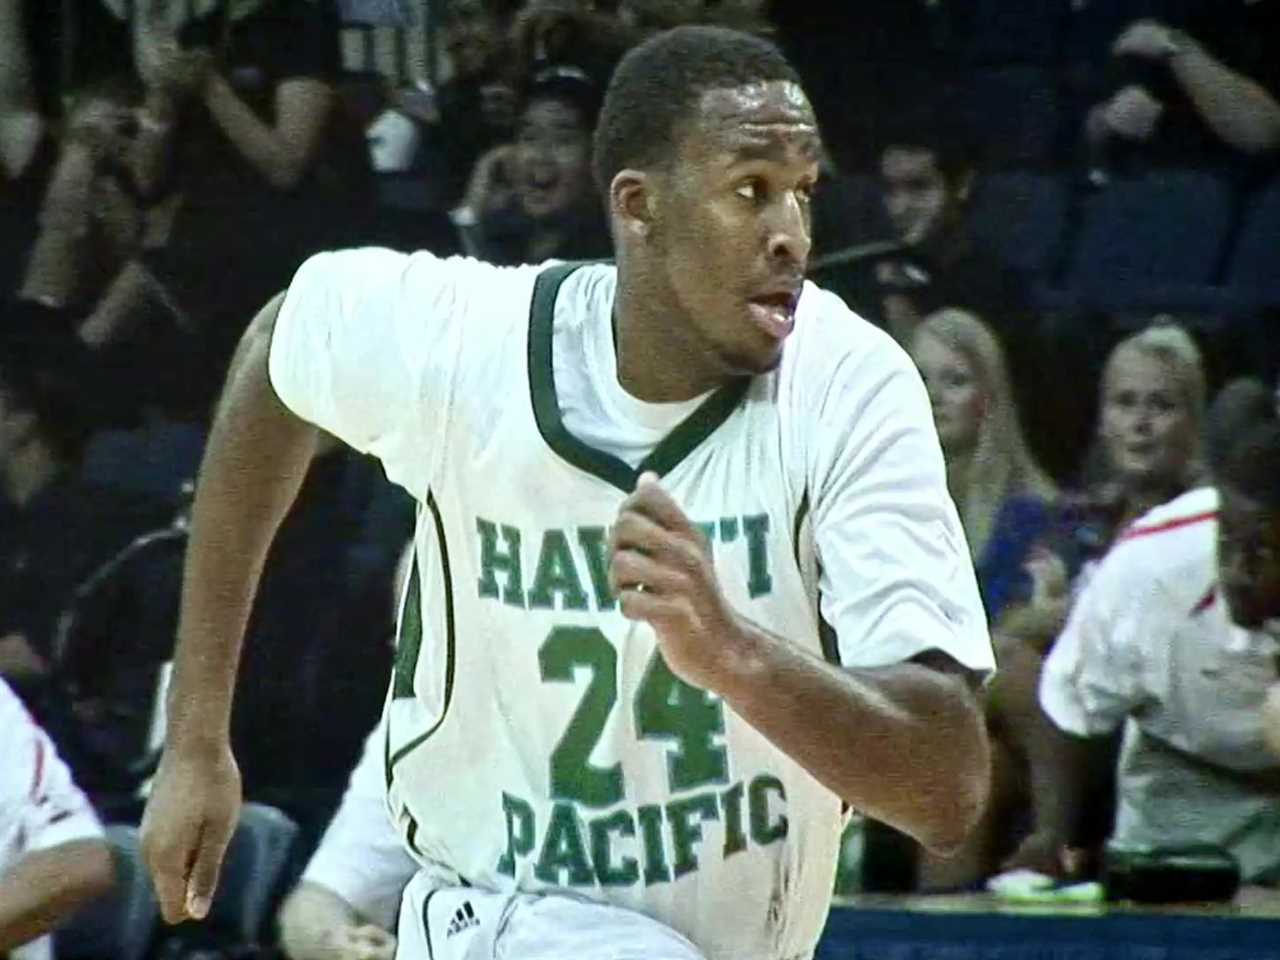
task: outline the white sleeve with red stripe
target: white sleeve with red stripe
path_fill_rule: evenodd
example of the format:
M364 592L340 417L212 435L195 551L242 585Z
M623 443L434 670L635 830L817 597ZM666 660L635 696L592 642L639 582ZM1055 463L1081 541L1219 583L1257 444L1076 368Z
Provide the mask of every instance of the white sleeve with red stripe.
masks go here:
M75 784L67 767L57 753L51 740L36 724L7 685L0 681L0 780L0 838L15 840L18 854L50 848L73 840L103 837L102 828L86 797Z
M1165 606L1153 593L1151 580L1134 553L1120 548L1109 553L1075 603L1067 624L1044 663L1039 686L1040 705L1059 729L1078 736L1095 736L1113 732L1142 701L1152 668L1150 642L1165 635L1163 625L1153 621L1165 615Z

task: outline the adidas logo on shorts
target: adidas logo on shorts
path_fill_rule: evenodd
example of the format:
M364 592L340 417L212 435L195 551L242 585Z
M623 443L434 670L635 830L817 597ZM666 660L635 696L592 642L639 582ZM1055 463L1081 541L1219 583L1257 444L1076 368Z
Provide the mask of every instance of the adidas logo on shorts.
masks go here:
M473 927L479 926L480 922L475 914L470 901L465 901L455 912L448 926L446 933L446 939Z

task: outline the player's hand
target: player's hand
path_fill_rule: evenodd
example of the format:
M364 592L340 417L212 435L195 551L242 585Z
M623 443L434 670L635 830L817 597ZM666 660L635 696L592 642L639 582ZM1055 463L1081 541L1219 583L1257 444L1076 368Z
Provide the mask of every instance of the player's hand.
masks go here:
M1158 60L1167 57L1173 46L1173 33L1168 26L1154 19L1143 19L1130 24L1121 34L1112 46L1112 53L1117 56L1134 56L1147 59Z
M360 926L345 926L336 931L334 947L335 955L343 960L393 960L397 941L393 935L377 926L368 924Z
M714 690L732 651L732 639L738 635L739 622L722 594L706 540L659 482L655 474L642 475L635 491L623 504L611 531L610 584L626 617L651 624L664 658L673 673L694 686Z
M216 889L221 865L238 819L241 797L241 777L228 743L198 748L166 748L142 822L141 843L143 856L154 886L162 915L168 924L207 916Z

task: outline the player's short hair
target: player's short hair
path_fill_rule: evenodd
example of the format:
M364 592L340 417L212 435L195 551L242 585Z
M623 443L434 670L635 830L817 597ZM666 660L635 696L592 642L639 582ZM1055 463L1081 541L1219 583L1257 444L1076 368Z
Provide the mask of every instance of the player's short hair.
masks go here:
M723 27L698 25L678 27L655 35L628 52L617 67L606 92L594 139L594 172L598 187L607 197L613 178L625 168L649 169L662 166L673 158L684 121L688 120L706 91L733 88L752 83L788 80L799 85L801 79L778 48L763 38Z
M1216 481L1261 504L1269 510L1280 510L1280 422L1273 417L1254 425L1240 434L1231 446L1216 473Z
M529 79L522 92L522 111L537 101L552 100L564 103L577 112L587 130L592 131L596 124L601 104L601 92L586 72L576 66L555 64L542 67Z
M1225 461L1237 439L1255 425L1266 422L1274 416L1273 394L1261 380L1251 377L1239 377L1222 387L1209 407L1205 421L1205 455L1210 470L1215 473Z
M880 132L878 158L882 158L891 149L931 154L945 181L953 185L976 171L981 164L980 153L962 109L945 98L937 102L929 102L894 113L884 121Z

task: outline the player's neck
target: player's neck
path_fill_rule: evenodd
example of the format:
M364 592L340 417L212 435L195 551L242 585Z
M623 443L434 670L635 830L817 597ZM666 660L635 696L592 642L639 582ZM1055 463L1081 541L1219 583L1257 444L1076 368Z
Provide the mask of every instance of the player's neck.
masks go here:
M678 315L678 310L664 306L670 299L650 291L646 284L639 282L624 283L619 277L612 319L618 383L627 393L639 400L652 403L668 403L689 400L723 385L729 377L714 363L708 350L691 335L693 327Z

